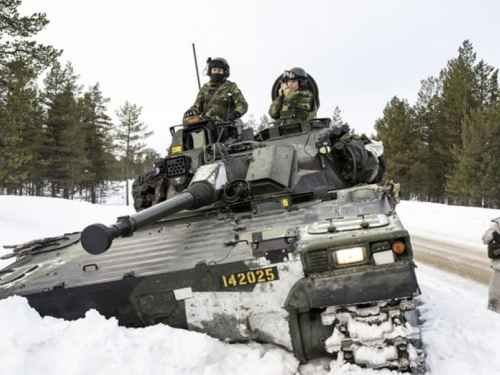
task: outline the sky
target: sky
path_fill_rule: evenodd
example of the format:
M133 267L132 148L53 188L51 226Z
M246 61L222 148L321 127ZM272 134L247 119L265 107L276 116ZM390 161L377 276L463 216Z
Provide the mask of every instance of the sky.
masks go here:
M38 41L64 50L61 62L71 61L85 88L99 82L103 94L111 99L108 113L116 119L114 112L127 101L143 107L142 120L155 133L147 142L163 156L170 142L169 127L181 123L182 115L194 102L198 89L192 44L196 46L201 83L208 81L202 74L207 57L225 57L231 66L231 80L237 83L249 104L249 110L243 119L247 121L251 113L256 120L266 114L271 103L271 88L274 81L285 70L299 65L311 74L319 85L321 105L317 117L332 117L335 107L340 107L342 119L359 133L374 134L374 122L382 116L384 107L395 96L415 103L421 80L437 75L449 60L456 57L459 46L467 39L471 41L478 57L493 66L500 67L499 29L500 3L494 0L417 0L334 0L330 1L268 0L241 1L221 0L214 2L199 0L174 1L152 0L23 0L20 13L46 12L50 23L37 37Z
M396 375L389 370L375 371L323 358L301 366L292 354L274 346L255 343L230 345L201 334L160 325L137 329L119 327L115 319L107 319L91 309L84 318L72 322L49 317L41 318L22 297L10 297L0 302L0 375L37 375L41 374L62 375L107 375L114 372L123 375L255 375ZM488 286L417 263L417 277L423 294L417 298L422 321L421 329L429 375L499 375L498 351L500 344L500 315L486 309ZM0 245L12 244L78 230L93 222L113 223L116 217L132 212L132 208L124 206L125 201L122 188L101 206L88 203L44 197L0 196ZM403 201L397 207L397 213L410 233L451 243L468 244L470 251L486 253L481 237L493 218L500 216L500 210L450 206L440 204ZM0 261L0 269L7 265L9 261ZM51 219L47 221L46 212L51 212Z

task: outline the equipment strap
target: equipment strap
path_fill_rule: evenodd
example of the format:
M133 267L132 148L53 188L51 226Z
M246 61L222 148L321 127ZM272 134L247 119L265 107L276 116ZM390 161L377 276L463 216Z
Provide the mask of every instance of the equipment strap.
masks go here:
M207 109L212 105L219 92L226 84L231 85L232 83L233 82L225 81L224 83L220 85L212 95L207 103L205 107Z

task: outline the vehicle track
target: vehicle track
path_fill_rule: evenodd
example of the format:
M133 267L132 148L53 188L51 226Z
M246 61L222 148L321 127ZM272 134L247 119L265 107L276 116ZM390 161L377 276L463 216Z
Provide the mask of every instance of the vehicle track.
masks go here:
M455 244L414 235L411 235L411 241L414 253L414 258L417 263L421 262L431 266L475 281L485 285L488 285L492 272L490 265L490 261L486 255L486 251L483 253L465 245Z

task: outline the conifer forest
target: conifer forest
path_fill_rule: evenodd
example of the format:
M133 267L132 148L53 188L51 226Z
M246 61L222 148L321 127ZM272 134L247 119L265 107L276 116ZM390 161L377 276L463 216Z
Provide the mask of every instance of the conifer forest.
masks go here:
M126 101L116 113L119 123L113 124L110 119L107 107L109 100L101 90L98 82L85 89L78 82L78 75L68 61L63 67L60 62L62 51L50 46L38 44L31 39L49 23L45 14L34 14L30 16L21 16L17 10L22 0L0 0L0 194L27 195L60 197L71 199L76 194L91 202L95 203L107 193L109 181L129 179L149 168L159 156L157 152L146 147L145 139L151 135L140 118L142 107Z
M102 91L98 82L88 87L83 87L71 63L62 63L62 51L56 47L37 43L33 38L50 23L45 14L21 15L18 9L22 0L0 0L0 194L62 197L70 200L76 195L96 204L105 195L110 181L132 179L152 166L153 161L162 156L147 146L147 138L152 134L141 120L141 105L125 101L115 113L117 121L112 121L107 107L110 100ZM493 208L500 208L500 149L495 141L500 134L500 107L498 69L479 58L481 51L475 52L472 41L464 40L440 72L429 72L429 76L422 79L417 101L413 103L397 96L389 98L374 126L374 138L383 142L388 166L385 179L401 183L402 198L433 202ZM268 116L262 116L258 122L251 115L247 125L259 129L269 126ZM340 123L340 110L336 107L332 123Z

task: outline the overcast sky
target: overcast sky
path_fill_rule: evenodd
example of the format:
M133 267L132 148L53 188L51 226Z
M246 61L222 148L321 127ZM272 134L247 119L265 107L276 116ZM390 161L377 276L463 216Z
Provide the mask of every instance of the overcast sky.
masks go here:
M431 76L437 76L448 60L457 56L457 50L466 38L471 41L479 58L496 67L500 67L499 29L500 2L493 0L466 1L462 0L341 0L304 1L294 0L217 1L115 0L24 0L20 13L46 12L50 23L36 40L64 50L61 62L70 61L80 78L79 82L86 87L99 82L104 95L110 98L109 112L111 116L126 100L143 107L142 120L156 133L147 142L164 156L170 140L168 127L181 123L182 115L193 103L198 91L192 47L195 42L202 85L208 78L202 74L207 57L225 57L231 66L231 79L238 84L249 104L249 110L244 120L252 113L256 119L267 113L271 100L271 84L284 70L296 66L302 67L314 77L319 86L321 105L317 117L331 117L336 106L341 109L342 118L360 133L374 134L373 125L390 99L395 95L415 103L421 80Z

